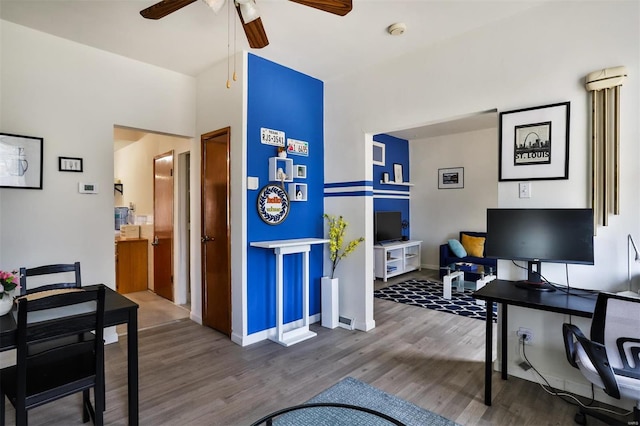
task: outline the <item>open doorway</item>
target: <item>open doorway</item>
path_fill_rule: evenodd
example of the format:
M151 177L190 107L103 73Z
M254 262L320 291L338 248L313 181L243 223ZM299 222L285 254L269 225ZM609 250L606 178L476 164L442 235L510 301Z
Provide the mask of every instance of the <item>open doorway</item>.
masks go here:
M189 182L188 157L192 139L183 137L156 133L122 126L114 126L114 201L114 207L121 207L127 211L127 223L139 226L139 238L147 241L146 271L146 288L154 293L153 234L153 214L154 156L173 150L177 159L172 172L176 178L174 196L172 200L174 215L174 237L175 245L172 256L174 284L172 298L177 305L188 305L190 294L190 275L188 269L190 253L189 236ZM119 232L114 224L115 239L119 238Z
M377 133L369 136L375 143L377 139L384 141L368 146L377 157L372 158L374 209L391 210L403 210L402 202L408 200L408 222L402 230L402 236L412 240L422 241L420 263L424 271L439 271L439 246L449 238L456 237L460 231L485 230L485 208L497 206L498 194L497 172L498 168L498 110L490 110L404 129ZM465 181L462 188L442 190L438 188L438 169L463 168ZM395 185L393 165L397 163L403 164L404 179L410 186ZM405 146L400 158L394 150L394 143ZM376 138L379 133L394 139L391 144L384 143L385 138ZM388 173L389 184L382 183L385 179L384 173ZM376 288L380 287L376 280Z

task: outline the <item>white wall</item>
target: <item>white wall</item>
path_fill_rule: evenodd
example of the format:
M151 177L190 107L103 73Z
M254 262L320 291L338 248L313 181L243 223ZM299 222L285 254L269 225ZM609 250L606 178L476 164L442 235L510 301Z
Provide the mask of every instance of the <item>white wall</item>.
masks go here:
M459 231L486 231L486 208L497 207L498 199L497 178L498 156L497 127L495 128L409 141L409 148L411 161L410 180L415 186L411 188L411 225L412 239L422 240L422 265L434 269L439 269L439 246L451 238L459 239ZM464 167L464 189L438 189L438 168Z
M103 283L115 289L113 205L113 128L115 124L173 134L192 136L195 129L195 79L55 37L2 20L0 32L0 83L3 89L0 105L1 128L3 132L44 137L44 182L42 190L0 189L0 268L5 269L54 263L81 261L83 283ZM57 156L81 157L85 161L83 174L57 172ZM97 183L101 192L96 195L80 195L77 190L79 181Z
M573 286L611 290L622 290L626 275L626 234L639 235L640 223L638 120L640 97L640 38L639 5L637 1L614 2L602 1L548 3L490 27L478 30L433 48L402 57L369 69L366 74L336 79L326 83L326 123L325 140L327 156L326 182L372 180L371 169L363 164L371 148L365 134L407 128L494 108L503 111L566 101L571 101L570 180L534 182L530 201L518 199L517 182L498 183L498 207L587 207L589 198L589 149L588 124L589 98L584 86L584 77L591 71L625 64L630 75L622 90L622 165L622 210L620 216L612 217L609 228L599 228L595 243L595 266L572 266L569 270ZM526 312L513 308L511 312L509 335L514 335L518 326L530 326L536 334L536 343L529 348L528 356L544 373L564 379L571 373L561 350L561 323L567 319L536 311ZM373 267L373 256L369 252L364 262L345 262L343 270L366 270L352 285L357 290L346 303L358 308L373 283L368 273ZM351 219L354 234L367 235L369 245L371 208L363 203L360 210L336 205L333 214L356 214L359 219ZM564 282L559 270L543 266L550 279ZM509 373L522 375L513 364L519 360L511 357ZM364 319L369 313L359 308L356 316Z
M244 337L248 336L246 314L243 309L246 305L246 186L246 135L244 129L246 121L246 110L244 104L246 89L246 52L239 52L236 63L242 65L237 70L238 80L232 83L231 89L226 89L227 73L227 63L221 63L204 72L197 77L197 135L191 154L192 195L191 200L192 223L191 232L191 269L192 319L202 323L201 266L201 203L200 194L201 156L200 135L230 126L231 149L230 156L230 169L231 179L230 188L231 230L232 332L232 340L242 346Z

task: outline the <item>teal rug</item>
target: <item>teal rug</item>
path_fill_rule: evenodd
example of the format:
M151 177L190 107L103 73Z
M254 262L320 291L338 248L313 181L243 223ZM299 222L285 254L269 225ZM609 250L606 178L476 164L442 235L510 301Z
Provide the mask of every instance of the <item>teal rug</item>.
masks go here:
M447 419L351 377L347 377L308 401L308 403L320 403L327 402L348 404L371 409L386 414L408 426L456 426L457 424ZM273 425L284 426L387 426L393 423L360 411L342 408L315 407L287 413L276 419Z

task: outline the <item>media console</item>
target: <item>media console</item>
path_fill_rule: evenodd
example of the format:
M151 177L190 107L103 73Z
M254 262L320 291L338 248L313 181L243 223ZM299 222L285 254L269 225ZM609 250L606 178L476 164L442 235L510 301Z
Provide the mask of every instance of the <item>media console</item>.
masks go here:
M398 241L374 245L374 269L376 278L382 278L385 283L389 278L415 270L421 270L421 245L422 241L411 240L407 241Z

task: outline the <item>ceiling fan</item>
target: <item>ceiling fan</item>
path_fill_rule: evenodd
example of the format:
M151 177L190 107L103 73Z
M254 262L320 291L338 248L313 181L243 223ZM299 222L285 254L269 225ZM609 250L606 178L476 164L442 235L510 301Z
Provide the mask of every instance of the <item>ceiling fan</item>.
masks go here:
M251 48L262 48L268 45L269 42L260 17L254 0L202 0L206 3L217 13L222 7L226 1L234 1L235 6L239 17ZM190 4L198 0L163 0L139 12L144 18L157 20ZM338 15L343 16L352 11L352 0L288 0L290 1Z

